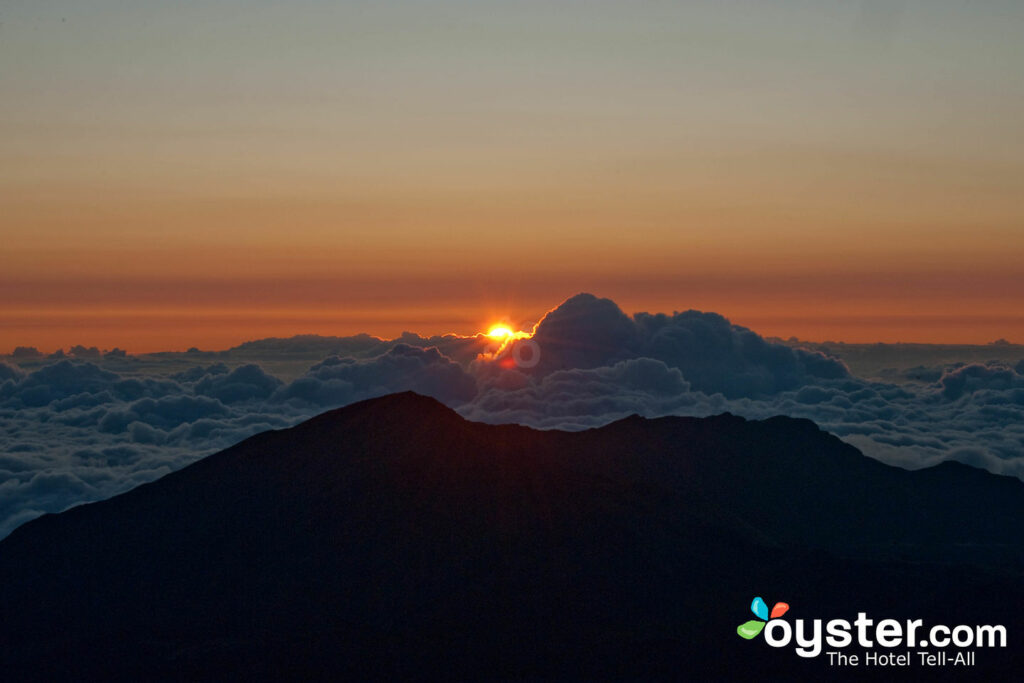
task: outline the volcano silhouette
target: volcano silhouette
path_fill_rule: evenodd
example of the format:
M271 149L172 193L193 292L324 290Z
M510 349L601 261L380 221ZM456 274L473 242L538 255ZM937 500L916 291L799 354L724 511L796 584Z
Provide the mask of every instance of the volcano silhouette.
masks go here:
M404 393L361 402L321 415L290 429L263 433L123 495L31 521L0 542L0 654L4 680L171 680L647 678L729 679L760 674L801 678L924 675L940 680L959 671L847 671L736 635L754 595L791 604L787 619L854 618L861 610L877 618L924 619L926 624L1004 624L1010 637L1006 648L979 649L972 674L1005 678L1022 666L1024 540L1024 483L954 463L914 472L883 466L804 419L749 421L728 414L707 418L630 418L584 432L539 431L520 426L471 423L431 398Z

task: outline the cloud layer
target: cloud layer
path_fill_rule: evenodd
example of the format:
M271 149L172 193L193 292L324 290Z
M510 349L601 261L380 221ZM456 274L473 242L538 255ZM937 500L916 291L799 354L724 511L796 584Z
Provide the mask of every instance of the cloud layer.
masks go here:
M855 378L836 357L771 342L715 313L691 312L626 316L612 301L581 293L565 302L540 321L533 336L498 349L485 337L420 337L410 332L391 342L363 335L347 338L302 337L251 342L228 352L169 354L141 358L118 354L45 360L23 354L0 366L0 537L34 516L125 491L260 431L285 427L330 408L395 391L412 390L438 398L470 419L495 423L516 422L542 428L588 429L628 415L707 415L728 411L754 419L780 414L810 418L875 458L912 469L952 459L1024 480L1024 364L986 363L914 368L894 383ZM264 369L296 357L317 359L299 376L285 380Z

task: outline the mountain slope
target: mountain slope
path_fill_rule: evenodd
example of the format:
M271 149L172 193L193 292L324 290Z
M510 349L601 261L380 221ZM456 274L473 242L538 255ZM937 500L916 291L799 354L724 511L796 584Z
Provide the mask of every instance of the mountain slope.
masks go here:
M434 400L406 392L354 404L282 431L264 433L124 495L32 521L0 543L0 663L18 679L217 678L243 673L251 678L494 676L674 675L682 665L723 677L766 666L784 676L833 674L822 662L737 638L734 627L750 617L747 607L754 595L791 602L794 618L853 617L857 611L941 623L1004 623L1009 627L1011 648L979 654L979 665L997 672L1019 660L1021 577L1024 547L1017 525L1024 517L1024 485L953 463L917 473L895 469L869 459L806 420L782 418L754 422L728 415L706 418L629 418L599 429L570 433L470 423Z

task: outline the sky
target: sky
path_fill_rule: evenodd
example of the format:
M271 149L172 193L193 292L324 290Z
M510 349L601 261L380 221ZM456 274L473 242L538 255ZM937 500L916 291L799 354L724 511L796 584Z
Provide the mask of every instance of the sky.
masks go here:
M0 12L0 353L25 344L47 351L75 344L142 351L227 347L251 338L297 334L473 334L500 318L528 330L556 302L584 290L612 298L626 311L714 310L762 334L816 340L986 343L999 338L1024 341L1024 140L1023 5L1015 1L644 2L437 0L433 2L6 0Z

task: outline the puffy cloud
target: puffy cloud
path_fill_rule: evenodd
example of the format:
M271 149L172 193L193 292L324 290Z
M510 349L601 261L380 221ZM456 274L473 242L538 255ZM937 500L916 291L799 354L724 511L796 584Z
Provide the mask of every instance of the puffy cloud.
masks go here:
M231 372L227 365L222 362L218 362L205 367L201 366L195 366L179 372L170 375L170 379L180 382L196 382L201 380L208 376L214 376Z
M88 402L89 395L100 395L122 400L130 400L147 396L160 396L180 390L176 384L166 380L151 378L123 377L117 373L106 370L91 362L62 360L29 373L12 385L5 385L0 391L0 405L13 408L38 407L70 399L74 402Z
M400 345L422 349L435 348L446 357L462 364L467 364L494 342L483 335L464 337L456 335L441 335L426 337L407 331L395 339L385 340L365 334L343 337L308 335L299 335L288 338L271 338L244 343L228 351L230 355L263 359L270 357L297 358L324 358L332 356L357 359L371 359L386 353L395 346Z
M206 375L195 384L194 391L199 394L215 398L225 403L229 403L265 399L282 385L282 381L264 372L262 368L254 364L245 364L225 374L218 373Z
M770 395L818 380L847 377L849 373L841 361L821 353L769 342L750 330L732 324L721 315L690 310L672 315L640 313L630 319L613 301L579 293L545 316L538 325L530 343L540 350L539 362L528 372L541 375L560 370L606 366L631 358L648 358L661 361L669 367L678 368L695 389L709 394L720 393L730 398Z
M79 363L66 360L44 367L31 373L6 392L7 403L15 407L26 406L30 407L46 405L52 401L66 398L79 394L91 394L111 389L115 383L121 379L117 374L103 370L96 365L87 362Z
M970 364L948 371L941 376L939 383L942 387L943 396L948 399L954 400L981 390L1004 391L1012 389L1024 389L1024 379L1018 371L1001 364Z
M87 347L80 345L74 345L69 350L69 355L82 359L97 359L101 357L102 353L97 347Z
M373 358L360 360L333 356L310 368L308 373L280 390L275 398L283 401L296 400L322 407L333 407L352 401L399 391L412 390L435 398L449 405L458 405L473 399L477 393L477 382L461 365L445 356L435 347L423 349L399 343L385 353Z
M634 321L624 314L615 303L608 299L601 299L589 294L579 294L569 299L546 315L536 327L532 340L542 351L534 371L539 374L571 369L588 369L607 365L636 356L640 346L639 330Z
M944 373L943 368L939 367L928 367L919 365L906 370L901 374L904 378L912 380L930 383L936 382L941 378Z
M500 380L494 381L473 401L462 406L459 410L467 419L496 423L515 422L541 428L555 427L573 429L600 425L635 413L647 416L671 414L692 406L698 402L679 370L660 361L644 358L621 361L611 366L583 369L560 370L546 375L535 381L519 381L514 387Z
M103 432L116 433L125 431L131 423L143 423L152 427L170 429L183 423L192 422L202 418L214 418L228 415L229 411L225 405L218 400L202 396L179 395L164 397L155 400L150 398L141 399L128 405L108 411L98 421L98 429Z
M42 513L62 510L70 505L110 496L173 470L205 454L227 446L258 431L289 426L307 415L280 408L269 416L254 405L252 410L234 410L216 398L195 394L187 384L157 376L122 375L91 362L61 360L27 373L14 369L0 386L0 517L0 533L8 533L15 525ZM266 374L244 370L236 374L235 382L214 388L236 398L239 386ZM126 360L116 355L104 362L125 366ZM281 381L270 377L270 392L281 385Z
M929 365L886 374L883 382L855 377L833 356L767 340L715 313L625 314L612 301L583 294L570 299L541 319L529 344L540 350L536 365L514 363L514 346L493 358L487 337L423 337L408 332L390 342L366 335L343 338L302 337L246 343L227 352L191 352L140 357L110 354L88 360L58 358L48 362L24 356L0 365L0 536L38 514L109 496L155 478L260 431L287 427L322 411L360 399L408 389L438 398L470 419L495 423L517 422L540 428L583 429L630 415L710 415L727 411L753 419L782 414L811 419L873 457L905 468L923 467L951 459L1024 479L1024 362ZM299 362L310 369L287 382L274 369L295 368ZM923 354L917 362L942 362Z
M246 342L230 350L231 352L265 358L269 356L314 355L325 357L334 355L362 357L368 355L375 355L385 352L390 345L387 341L367 334L360 334L348 337L340 337L312 335L298 335L287 338L269 338Z
M34 347L16 346L12 352L11 356L15 359L30 359L41 358L44 354Z
M0 362L0 385L9 380L14 381L18 380L25 374L16 366L12 366L2 362Z

